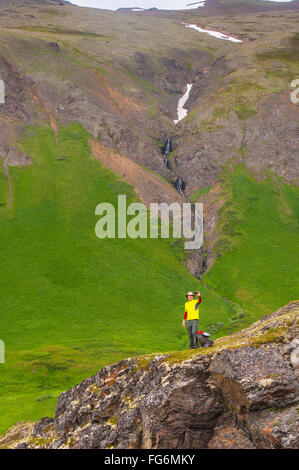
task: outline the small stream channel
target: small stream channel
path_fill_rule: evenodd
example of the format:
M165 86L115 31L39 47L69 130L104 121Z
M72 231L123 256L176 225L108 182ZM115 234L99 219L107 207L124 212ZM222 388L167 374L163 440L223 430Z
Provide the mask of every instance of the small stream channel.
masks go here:
M197 249L202 262L202 268L199 276L194 276L199 282L211 291L220 296L229 306L234 316L236 307L231 301L217 292L211 287L209 285L202 281L202 277L207 271L207 258L204 254L202 246ZM173 184L174 188L179 192L186 202L191 203L191 207L194 212L202 219L198 230L203 230L204 224L204 219L196 211L196 207L185 194L185 182L181 176L178 176ZM167 168L170 169L170 165L166 155L172 151L172 144L170 136L167 140L162 150L164 158L164 163Z
M178 176L173 184L174 188L178 191L185 201L191 204L191 208L192 210L200 220L200 224L199 225L197 235L203 229L203 225L204 221L200 214L196 211L196 207L185 194L185 182L181 176ZM162 149L164 160L164 165L169 169L171 169L167 156L172 150L172 144L171 139L172 138L168 137ZM199 281L206 271L207 267L207 261L201 246L198 248L198 252L202 260L202 270L199 279ZM196 239L196 234L195 237Z

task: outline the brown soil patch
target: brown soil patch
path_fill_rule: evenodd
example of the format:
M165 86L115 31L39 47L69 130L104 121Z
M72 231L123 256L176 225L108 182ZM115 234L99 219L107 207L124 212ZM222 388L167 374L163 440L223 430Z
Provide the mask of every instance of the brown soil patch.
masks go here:
M121 93L117 90L116 89L112 89L108 82L106 78L104 79L106 88L111 98L117 107L125 114L131 114L132 110L133 110L139 113L143 113L145 109L144 107L139 104L131 98Z
M94 157L101 162L104 166L123 178L131 185L142 202L148 207L151 202L165 202L169 204L172 202L184 202L183 198L180 195L172 186L158 176L144 169L125 155L121 154L110 148L106 147L102 144L91 139L88 140Z

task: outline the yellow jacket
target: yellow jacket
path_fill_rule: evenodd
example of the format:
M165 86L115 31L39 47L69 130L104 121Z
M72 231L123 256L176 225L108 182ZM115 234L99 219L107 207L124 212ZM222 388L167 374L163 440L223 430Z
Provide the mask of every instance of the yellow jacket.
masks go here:
M198 306L195 310L196 305L200 304L202 300L201 296L197 299L199 300L195 300L187 301L185 304L185 308L184 319L190 320L199 319L199 311Z

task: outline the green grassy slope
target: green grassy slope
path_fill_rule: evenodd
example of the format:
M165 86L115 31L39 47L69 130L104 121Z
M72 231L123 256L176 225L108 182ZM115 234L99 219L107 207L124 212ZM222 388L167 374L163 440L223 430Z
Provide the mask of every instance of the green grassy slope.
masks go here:
M56 151L54 133L46 128L29 129L22 145L24 150L32 156L34 164L24 169L10 167L13 192L13 208L6 210L6 204L0 206L1 320L1 335L6 347L6 363L1 365L0 388L1 432L20 419L36 419L46 414L53 415L58 394L96 371L103 366L129 356L148 352L177 350L187 347L187 334L181 326L186 291L198 288L199 284L186 270L181 263L182 251L172 250L173 240L153 239L97 239L94 228L99 216L95 216L95 206L102 201L110 202L117 206L117 194L127 194L128 201L136 200L133 189L91 158L87 132L80 126L75 124L59 130L60 155ZM200 288L204 299L201 308L202 328L211 322L220 321L225 325L229 319L231 312L228 306L220 297L204 288ZM7 203L7 182L1 169L1 184L0 203Z
M116 204L118 194L126 194L129 201L137 200L132 188L92 159L87 141L87 132L77 124L59 128L59 155L52 130L44 127L29 129L19 147L33 159L34 165L24 168L9 168L12 184L13 207L8 211L8 181L0 165L0 246L1 288L0 305L1 323L0 338L6 342L6 364L1 364L0 387L0 433L21 419L37 419L45 415L53 416L58 394L92 374L105 365L133 355L185 349L188 335L181 326L185 291L199 289L202 293L200 327L212 333L215 338L242 327L298 297L295 281L298 271L295 262L298 251L298 188L287 185L269 173L267 180L258 182L242 166L223 173L223 190L226 202L219 219L222 235L214 249L220 256L203 279L213 290L201 285L186 270L181 262L184 252L169 240L96 239L94 228L98 218L94 213L97 204L104 201ZM244 42L242 51L225 41L219 41L206 35L197 35L183 26L180 20L195 22L192 11L178 14L175 20L119 14L75 8L68 14L62 10L58 14L43 12L31 20L25 5L19 16L8 15L0 18L1 51L22 73L47 84L46 77L64 94L64 84L89 85L87 69L95 70L101 100L107 99L107 110L114 100L103 92L104 76L112 88L139 99L148 109L147 123L158 113L172 126L171 118L163 116L157 104L168 101L172 93L159 91L152 78L136 76L135 52L140 51L151 56L150 68L159 85L159 74L168 75L165 57L181 61L187 67L193 61L198 68L226 55L236 65L227 82L212 95L211 114L203 117L199 105L187 116L201 132L213 130L219 117L226 118L233 109L241 121L256 114L259 101L268 94L285 90L298 71L296 58L297 42L289 12L287 32L283 18L266 21L263 15L227 18L225 25L228 31L242 37L257 36L260 40ZM198 25L222 30L223 18L199 20ZM251 59L250 67L239 67L240 53ZM276 59L283 60L289 68L277 69L273 63ZM49 46L49 41L57 41L61 49L59 55ZM206 190L198 189L191 197L195 201ZM234 312L222 295L234 302ZM150 134L154 140L162 137Z
M221 211L219 222L222 234L215 247L215 252L221 255L203 279L208 285L212 286L215 290L243 308L253 322L257 317L257 312L269 313L299 296L299 291L297 282L299 271L297 262L299 253L298 224L299 216L299 188L285 183L275 175L270 172L265 180L258 182L242 165L235 167L233 173L227 170L223 174L223 192L226 196L227 201Z

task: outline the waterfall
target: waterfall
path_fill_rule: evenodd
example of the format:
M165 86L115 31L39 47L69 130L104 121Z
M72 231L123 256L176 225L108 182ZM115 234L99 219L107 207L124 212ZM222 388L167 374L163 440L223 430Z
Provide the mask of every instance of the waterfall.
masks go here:
M172 150L172 147L171 138L168 138L164 146L162 151L164 159L164 165L169 169L170 169L170 165L167 156Z
M186 197L184 193L185 185L184 181L183 181L182 177L179 176L176 180L174 184L175 189L186 199Z
M199 280L201 280L201 278L206 271L207 269L207 263L206 256L204 256L202 247L200 247L198 251L200 256L202 260L202 271L200 275Z

